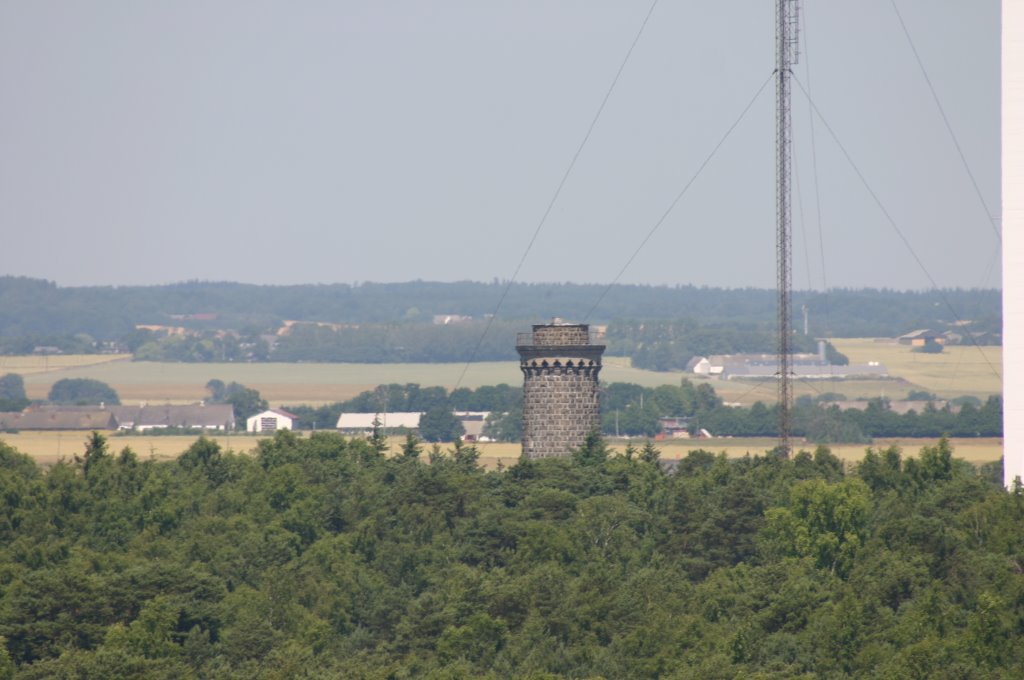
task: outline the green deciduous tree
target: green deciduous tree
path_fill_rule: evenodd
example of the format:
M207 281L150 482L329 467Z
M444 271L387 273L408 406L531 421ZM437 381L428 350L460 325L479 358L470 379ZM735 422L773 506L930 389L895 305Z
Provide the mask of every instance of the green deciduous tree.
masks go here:
M19 411L25 408L29 402L27 398L24 386L24 381L21 375L13 373L8 373L0 377L0 411Z
M268 402L262 398L258 391L236 382L226 384L218 379L211 379L206 385L206 389L211 393L210 403L226 403L232 405L239 428L244 428L246 419L268 408Z
M455 416L450 407L445 404L439 404L424 412L420 420L420 435L426 442L450 442L462 437L465 431L460 421Z
M80 378L65 378L55 382L49 391L48 399L51 403L65 405L86 405L101 404L116 405L120 404L117 393L107 384L99 380Z
M770 509L766 513L767 524L763 534L764 544L770 555L789 555L812 558L817 566L843 576L853 564L854 556L865 540L871 502L868 487L860 480L854 478L831 484L817 478L797 483L790 488L788 505Z
M522 437L522 425L523 417L521 399L506 412L493 412L487 417L483 431L484 435L494 440L507 442L520 441Z
M208 381L205 387L210 393L210 401L213 403L223 403L226 396L226 385L222 380L214 378Z

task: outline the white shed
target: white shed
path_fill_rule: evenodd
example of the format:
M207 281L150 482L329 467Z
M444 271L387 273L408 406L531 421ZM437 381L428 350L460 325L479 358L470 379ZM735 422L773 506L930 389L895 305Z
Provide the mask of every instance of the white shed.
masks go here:
M248 418L246 422L248 432L261 433L272 433L278 430L285 429L289 430L294 429L294 423L298 417L286 411L278 409L269 409Z
M707 376L711 373L712 366L708 358L700 356L702 357L693 357L687 365L688 370L695 374Z

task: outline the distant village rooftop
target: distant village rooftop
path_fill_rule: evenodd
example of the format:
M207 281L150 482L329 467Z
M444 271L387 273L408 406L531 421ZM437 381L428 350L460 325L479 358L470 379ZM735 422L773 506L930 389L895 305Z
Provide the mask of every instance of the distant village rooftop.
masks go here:
M155 429L177 428L219 431L234 429L235 421L233 408L230 404L156 405L141 404L137 406L105 406L101 405L80 406L33 405L21 412L0 413L0 429L39 430L131 430L144 432Z

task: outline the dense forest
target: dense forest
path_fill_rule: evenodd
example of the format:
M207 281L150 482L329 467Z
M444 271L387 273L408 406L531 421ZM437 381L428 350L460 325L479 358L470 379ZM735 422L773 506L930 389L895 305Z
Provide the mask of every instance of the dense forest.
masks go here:
M685 370L690 360L696 356L708 356L718 354L775 354L778 346L777 330L770 324L748 324L740 323L705 325L690 319L643 321L617 320L608 324L606 336L608 354L631 357L634 367L660 371ZM810 335L794 334L790 344L792 352L816 354L818 350L816 339ZM825 341L825 360L832 365L849 365L849 358L837 351L831 342Z
M188 362L259 361L373 363L416 363L516 360L515 340L517 333L530 328L528 321L465 321L450 326L419 323L363 324L342 328L294 324L289 333L272 337L272 344L259 334L236 335L219 331L205 331L187 335L169 334L148 330L134 331L124 346L138 361ZM703 326L691 321L640 322L614 321L607 326L608 354L631 357L634 366L654 370L683 370L693 356L727 353L773 353L778 343L773 331L769 327L745 328L726 324ZM815 338L800 335L793 338L793 351L815 353L817 349ZM826 343L827 359L836 364L846 364L849 360Z
M417 353L416 333L426 333L436 316L460 315L484 323L502 302L496 320L514 325L516 330L556 317L599 324L619 321L624 329L616 341L632 336L639 321L690 319L714 331L735 327L737 336L727 342L750 345L750 333L769 333L775 322L775 294L772 290L622 285L546 284L516 283L506 290L505 282L428 282L266 286L233 283L192 282L160 286L60 287L50 281L0 276L0 352L27 353L38 347L52 347L68 353L127 347L133 352L154 338L138 332L137 325L176 326L198 333L192 340L174 346L149 348L151 359L167 353L169 360L263 360L270 348L260 344L262 334L275 332L285 319L371 328L354 338L371 347L376 344L396 357L376 361L406 360ZM940 290L917 292L867 289L793 293L793 310L807 309L811 337L895 336L916 328L946 329L968 320L975 332L998 333L1001 323L1001 296L999 290ZM333 336L341 330L321 328L289 346L287 342L279 349L291 360L313 360L314 354L336 362L353 358L338 358L339 347L352 344L353 338ZM506 357L510 329L492 328ZM460 348L458 361L467 359L472 352ZM443 327L457 335L459 323ZM475 327L469 334L475 342L481 335ZM482 355L491 356L492 349L484 344ZM307 354L298 356L296 347L306 347ZM802 319L794 319L794 327L802 327Z
M652 446L613 453L596 437L568 458L520 462L504 471L484 472L471 448L424 450L412 439L398 457L387 459L369 442L321 432L305 438L284 431L243 456L200 438L176 461L142 460L130 450L113 451L99 434L89 437L83 455L45 469L0 443L0 678L585 678L1024 678L1024 535L1024 493L1001 488L995 466L979 471L957 459L944 439L908 459L896 448L872 451L851 470L823 448L785 460L770 455L731 460L698 450L667 470Z

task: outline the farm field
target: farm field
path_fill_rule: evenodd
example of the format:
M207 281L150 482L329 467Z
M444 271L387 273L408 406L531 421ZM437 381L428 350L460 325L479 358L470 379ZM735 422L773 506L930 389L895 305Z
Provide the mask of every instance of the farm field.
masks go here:
M111 384L124 402L191 403L206 398L205 384L212 378L239 382L258 390L274 406L302 404L318 405L345 400L383 383L417 383L424 386L440 385L451 388L457 384L466 364L200 363L133 362L125 355L61 355L48 357L32 356L0 356L0 373L13 372L23 374L29 398L44 399L53 383L61 378L93 378ZM855 363L878 361L884 364L895 379L879 380L795 381L795 396L838 392L850 399L886 396L899 399L911 390L926 390L945 398L968 395L983 399L1001 392L1001 347L953 346L936 355L913 353L907 346L867 339L837 339L832 342ZM608 356L601 377L605 382L631 382L650 387L678 383L683 377L703 380L682 372L658 372L632 368L629 358ZM707 379L724 401L749 405L759 400L770 403L777 397L774 381L730 381ZM471 388L502 383L519 384L522 378L516 361L470 363L460 384Z
M22 431L17 433L0 433L0 440L44 465L50 465L62 458L69 459L84 452L85 442L90 433L82 431ZM108 438L111 453L118 453L126 447L130 448L143 460L153 458L160 460L175 458L185 451L196 440L196 436L150 436L143 434L122 435L111 433L104 433ZM261 436L243 434L211 435L210 439L214 440L225 450L229 449L241 452L249 452L254 448Z
M83 452L87 432L21 432L0 434L0 440L35 459L39 464L50 465L63 457L69 459ZM761 454L775 446L776 440L769 438L714 438L701 440L678 439L655 442L663 459L682 459L692 450L702 449L717 454L724 451L731 458ZM110 435L108 440L111 451L116 453L129 446L141 459L167 459L177 457L195 441L195 436ZM953 439L954 456L976 464L996 461L1002 456L1002 440L997 438ZM520 443L489 442L476 444L481 454L480 462L487 470L514 465L520 456ZM247 453L254 449L261 436L242 434L209 436L224 449ZM916 456L922 446L935 444L934 439L877 439L871 446L877 449L895 444L901 448L905 456ZM868 444L838 444L829 446L832 452L849 464L861 460ZM622 452L630 441L622 439L608 439L613 451ZM389 437L391 452L396 455L404 441L404 437ZM813 451L815 445L795 443L795 448ZM641 448L645 440L633 439L634 446ZM424 453L431 445L423 444ZM452 445L441 445L445 451Z
M700 448L715 453L724 452L730 457L760 454L774 447L778 441L772 438L714 438L703 440L672 440L655 443L661 451L663 458L671 459L684 458L692 450ZM905 456L915 457L923 446L933 445L938 440L929 438L915 439L877 438L870 444L830 444L829 448L833 454L848 462L856 462L862 459L867 447L879 449L895 445L901 448ZM954 456L974 463L995 462L1002 456L1002 440L998 438L958 438L949 440L954 448ZM793 441L794 449L813 452L816 444ZM614 446L620 450L624 444Z
M208 396L205 386L210 379L217 378L227 382L235 381L256 389L274 406L293 404L319 405L349 399L380 384L397 383L417 383L424 386L441 385L453 389L466 364L344 364L322 363L164 363L121 360L90 365L69 361L67 366L24 374L25 384L29 399L44 399L55 381L64 378L92 378L108 383L117 391L123 403L143 401L163 403L189 403L198 401ZM679 383L683 373L663 373L632 368L626 358L608 357L601 378L615 382L632 382L648 386ZM521 384L522 378L517 361L503 362L483 362L470 364L461 384L471 388L502 383Z
M700 440L677 439L653 442L660 451L662 459L673 460L685 458L691 451L701 449L717 454L723 452L731 459L749 455L760 455L774 447L778 441L772 438L712 438ZM916 457L922 447L936 444L934 439L900 439L878 438L871 444L837 444L829 445L831 452L849 464L860 462L868 446L878 449L895 445L900 447L905 457ZM1002 440L997 438L977 439L951 439L955 457L977 464L998 461L1002 455ZM519 443L483 443L476 446L481 452L481 463L490 470L500 465L507 467L516 463L521 451ZM628 440L607 439L612 450L621 453L628 444ZM795 449L813 452L815 444L794 442ZM634 446L640 449L646 441L642 439L632 439Z
M841 352L847 355L852 363L880 362L886 366L890 374L920 388L935 393L941 397L949 398L964 395L975 396L983 400L989 396L1002 393L1002 346L986 346L980 347L963 345L947 346L941 354L929 354L912 352L909 347L892 342L880 342L870 339L835 339L832 344Z
M883 380L871 379L866 380L804 381L798 380L792 383L795 399L805 395L814 398L826 393L839 393L850 399L871 398L881 396L896 398L904 398L909 391L927 388L902 379L891 379ZM777 398L777 386L774 379L752 380L728 380L692 378L695 383L707 382L726 403L749 406L758 401L768 404L774 403Z
M99 365L114 362L130 360L131 355L125 354L98 354L94 355L22 355L6 356L0 355L0 374L17 373L23 376Z
M795 381L793 385L795 398L805 395L815 397L824 393L838 393L852 399L881 397L904 398L910 390L925 390L943 398L974 396L984 401L988 396L1002 393L1002 347L949 346L940 354L927 354L911 352L908 346L866 338L856 339L832 339L833 345L854 363L877 361L886 366L892 379L860 379L825 381ZM706 380L726 402L749 405L758 400L768 403L776 401L776 383L771 380L754 381L710 379Z

